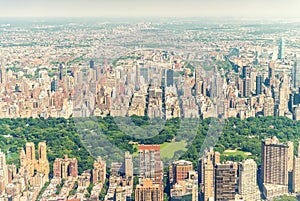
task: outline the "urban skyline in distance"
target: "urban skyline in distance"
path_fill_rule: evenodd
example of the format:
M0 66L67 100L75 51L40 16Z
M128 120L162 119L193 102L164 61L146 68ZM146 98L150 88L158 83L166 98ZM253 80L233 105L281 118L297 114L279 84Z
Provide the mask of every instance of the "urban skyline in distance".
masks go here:
M120 0L109 1L99 0L91 0L87 1L81 0L76 0L72 1L68 0L59 1L31 0L25 1L15 0L9 1L1 0L0 17L226 17L268 18L300 18L300 13L297 11L300 6L300 1L296 0L289 0L285 1L279 0L274 1L270 0L258 1L260 0L249 1L225 0L216 0L206 1L202 0L170 1L169 0L161 1L156 0L152 1Z

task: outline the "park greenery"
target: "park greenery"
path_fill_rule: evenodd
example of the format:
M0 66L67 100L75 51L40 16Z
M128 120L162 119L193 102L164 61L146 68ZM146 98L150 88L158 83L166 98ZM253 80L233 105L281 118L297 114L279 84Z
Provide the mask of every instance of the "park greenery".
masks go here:
M215 144L214 148L221 153L221 160L241 161L247 158L253 158L260 165L261 155L261 143L265 138L275 136L282 142L293 141L296 149L300 135L300 121L294 121L284 117L262 117L250 118L243 120L236 118L230 118L217 125L218 120L209 118L204 120L196 119L186 119L184 120L177 118L167 120L155 119L150 119L147 117L132 116L127 118L123 117L85 118L72 118L68 119L56 118L0 119L0 147L2 151L6 153L8 163L13 163L18 164L20 150L25 147L26 142L34 142L37 150L37 143L41 141L46 141L47 145L47 153L51 166L56 157L61 157L66 153L70 157L76 157L78 160L80 174L85 170L92 169L93 162L97 155L102 154L104 160L110 158L114 155L116 147L120 153L120 159L125 151L129 151L135 155L137 151L137 144L160 144L162 152L163 159L167 158L169 162L172 158L189 160L193 162L196 169L198 160L201 155L203 147L202 145L209 146L209 133L219 132L211 145Z

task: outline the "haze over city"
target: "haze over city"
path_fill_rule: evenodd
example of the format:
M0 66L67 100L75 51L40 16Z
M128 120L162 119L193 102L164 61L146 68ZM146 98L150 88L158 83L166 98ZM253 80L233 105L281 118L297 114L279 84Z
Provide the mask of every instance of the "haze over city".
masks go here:
M274 17L278 18L287 17L300 17L299 11L300 5L300 1L296 0L262 0L264 1L256 0L251 1L241 0L212 0L208 1L202 0L187 0L183 1L177 0L172 1L168 0L161 1L157 0L149 1L125 0L115 0L111 1L103 0L61 0L63 1L57 0L50 1L44 0L29 0L25 1L19 0L13 0L9 1L5 0L1 0L0 17L84 17L82 16L89 17L219 17L223 16L232 17Z

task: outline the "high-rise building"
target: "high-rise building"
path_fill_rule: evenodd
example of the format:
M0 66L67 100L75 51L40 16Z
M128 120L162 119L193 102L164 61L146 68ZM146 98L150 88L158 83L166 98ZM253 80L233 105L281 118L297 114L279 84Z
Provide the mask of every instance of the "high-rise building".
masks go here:
M38 145L38 156L39 156L38 160L36 164L36 168L37 172L42 174L45 175L46 180L48 180L49 172L50 172L48 159L47 158L46 143L44 142L40 142Z
M140 76L143 77L145 82L148 82L149 81L148 76L148 69L149 68L144 67L140 68Z
M285 55L285 42L283 38L282 37L279 41L278 54L278 59L284 59Z
M294 157L293 169L292 180L292 186L293 192L300 192L300 140L298 143L298 151L297 156Z
M135 195L135 200L140 201L163 201L163 189L162 185L156 184L155 185L151 179L143 179L141 184L136 186Z
M53 176L56 177L62 178L66 178L69 176L73 177L77 177L78 175L78 162L76 158L68 158L67 154L66 156L65 154L63 159L60 158L56 158L53 164Z
M133 167L132 154L129 153L131 152L125 152L125 164L124 162L125 169L124 167L125 171L125 177L128 178L132 178L133 176Z
M106 162L101 159L101 157L98 157L96 161L94 161L94 163L93 167L94 167L92 171L92 180L93 184L101 183L103 184L105 183L106 173Z
M277 112L277 116L283 116L288 112L289 112L288 106L289 94L289 79L286 73L284 71L283 73L283 77L279 87L279 103Z
M288 140L287 146L288 144L288 171L291 172L292 172L293 168L294 151L294 146L293 142L289 141Z
M247 159L239 164L239 174L238 191L241 196L243 200L250 201L255 201L259 200L259 192L257 184L257 166L256 162L252 159Z
M242 73L243 78L249 78L250 76L251 68L248 66L243 66Z
M26 145L26 162L30 177L31 176L35 175L34 174L34 172L36 164L35 150L35 146L33 142L27 142Z
M264 116L274 116L274 99L271 97L266 97L264 101L263 108L263 112Z
M286 194L288 191L288 146L280 143L279 144L279 140L275 137L271 138L267 138L262 144L262 158L261 173L261 177L263 184L263 193L265 197L269 199L278 196Z
M59 75L59 80L62 80L63 78L63 67L62 62L59 67L59 73L58 71Z
M299 54L296 58L296 62L294 63L293 72L293 78L294 88L296 88L298 90L300 86L300 56Z
M58 91L58 81L56 75L51 82L51 92L55 92Z
M268 66L268 77L270 80L274 80L275 76L275 62L273 61L271 61Z
M235 199L237 192L237 163L231 162L227 161L229 162L224 163L220 163L216 164L215 169L215 201L225 201L223 200L230 201L235 201Z
M0 70L0 82L1 84L5 84L6 82L6 69L3 67L1 67Z
M193 170L193 167L192 162L183 160L179 160L181 161L176 161L172 163L169 167L169 173L170 183L174 184L179 182L180 181L184 181L182 180L188 179L188 173Z
M188 174L188 178L184 180L182 180L177 183L173 185L170 191L170 200L173 201L180 201L185 200L194 201L198 201L198 176L196 171L189 171Z
M244 91L243 89L244 95L243 93L244 97L249 97L251 94L251 79L249 77L245 77L247 78L244 78Z
M257 75L259 76L256 76L256 95L258 95L262 94L262 89L263 77L261 75Z
M162 184L163 178L163 164L161 160L160 153L160 145L139 145L138 147L139 161L139 174L140 178L145 179L152 179L155 184Z
M89 62L90 66L90 68L93 69L95 69L95 64L94 60L90 60L90 64Z
M198 177L200 193L200 200L203 201L207 201L213 199L214 199L215 188L214 187L215 183L214 170L214 166L218 163L220 163L220 156L219 152L214 152L212 147L207 150L205 150L204 156L199 159Z
M174 71L172 69L168 69L170 70L167 70L167 75L166 78L167 76L166 82L167 80L167 86L172 86L174 82L173 80L174 78Z
M0 151L0 197L5 192L5 188L8 183L8 168L6 162L6 158L4 153Z

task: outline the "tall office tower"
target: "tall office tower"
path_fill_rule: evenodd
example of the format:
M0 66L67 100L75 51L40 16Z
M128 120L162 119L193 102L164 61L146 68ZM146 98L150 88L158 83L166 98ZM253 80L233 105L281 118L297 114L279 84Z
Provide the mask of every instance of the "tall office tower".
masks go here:
M221 80L220 82L221 78L220 73L219 74L218 70L216 66L214 69L214 74L212 76L210 84L210 97L215 100L216 98L220 97L221 91L222 91Z
M35 166L36 166L35 149L34 143L30 142L27 142L26 145L26 160L27 166L29 173L30 176L33 176L34 174Z
M274 116L274 99L271 97L266 97L263 105L263 112L264 116Z
M269 64L269 71L268 75L269 81L270 86L274 84L275 76L275 61L271 61Z
M286 73L284 71L283 76L283 77L279 87L279 103L278 107L277 116L283 116L289 111L288 107L289 93L289 79Z
M256 95L258 95L262 94L262 89L263 77L261 75L257 75L259 76L256 76Z
M241 195L243 200L250 201L255 201L259 200L259 192L257 184L257 166L256 162L252 159L247 159L239 164L239 174L238 191L240 195Z
M6 69L3 67L1 67L0 70L0 82L1 84L5 84L6 82Z
M129 153L131 152L125 152L125 177L128 178L132 178L133 176L133 167L132 154Z
M300 86L300 56L299 54L296 58L296 62L294 63L293 72L293 76L294 88L296 88L298 90Z
M4 153L0 151L0 197L5 192L5 188L8 183L8 168L6 162L6 158Z
M163 180L163 164L161 160L160 153L160 145L140 145L138 146L139 164L139 174L140 178L145 179L152 179L154 184L162 184Z
M214 168L215 164L220 163L220 156L219 152L214 152L212 147L207 150L206 149L203 157L199 159L198 176L200 196L200 200L203 201L207 201L215 198L214 194L215 192L214 183L215 179L214 174Z
M51 92L55 92L58 91L58 81L56 75L51 82Z
M263 192L264 196L268 199L278 196L286 194L288 191L288 146L283 144L279 143L279 140L275 137L271 138L267 138L262 144L262 158L261 173L261 177L263 184Z
M174 80L174 71L172 69L168 69L166 74L167 74L166 78L167 76L166 82L167 80L166 84L167 82L167 86L172 86L174 83L173 78Z
M237 83L238 81L238 90L241 98L242 97L244 96L244 80L240 78L239 77Z
M294 151L294 146L293 142L289 141L288 140L287 146L288 144L288 171L291 172L292 172L293 168Z
M95 64L94 60L90 60L90 63L89 64L91 69L95 69Z
M250 78L246 77L245 79L244 77L244 91L243 89L244 93L244 97L249 97L251 94L251 87L250 80L251 82Z
M95 162L94 160L94 164L93 167L94 167L92 171L92 180L93 184L101 183L103 184L105 183L106 175L106 162L102 160L101 156L100 158L99 156Z
M179 160L181 161L176 161L172 163L169 167L169 173L170 183L173 184L177 183L180 181L184 181L182 180L188 179L188 173L193 170L193 167L192 162L183 160Z
M225 201L223 200L230 201L235 201L237 182L237 163L231 162L221 164L221 163L216 164L215 169L215 201Z
M59 73L58 71L59 75L59 80L62 80L63 78L63 66L61 63L59 67Z
M140 69L140 74L144 79L145 82L148 82L149 80L148 76L149 78L148 73L148 68L147 67L143 67L141 68Z
M136 65L135 74L135 89L138 90L140 89L140 67L137 63Z
M298 151L297 156L294 157L293 169L292 180L292 186L293 192L300 192L300 140L298 143Z
M163 189L162 185L154 184L152 180L150 179L144 179L143 181L142 179L142 184L136 186L135 195L135 200L140 201L163 201Z
M281 38L279 42L278 53L278 59L284 59L285 55L285 42L283 38Z
M242 73L242 77L245 78L249 78L250 76L251 68L248 66L243 66Z

